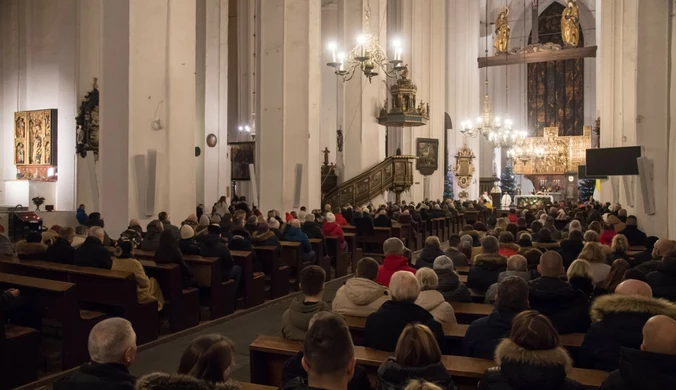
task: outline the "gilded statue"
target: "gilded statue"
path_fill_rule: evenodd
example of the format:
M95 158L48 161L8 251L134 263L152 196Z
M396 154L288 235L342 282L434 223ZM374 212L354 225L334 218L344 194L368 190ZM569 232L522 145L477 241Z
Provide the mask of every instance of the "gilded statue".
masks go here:
M496 22L494 47L496 51L495 54L501 54L506 53L508 49L508 45L510 34L510 29L507 18L509 14L509 8L505 7L502 11L499 12Z
M563 11L561 19L561 33L563 42L565 47L577 47L579 42L579 9L575 0L568 0L566 9Z

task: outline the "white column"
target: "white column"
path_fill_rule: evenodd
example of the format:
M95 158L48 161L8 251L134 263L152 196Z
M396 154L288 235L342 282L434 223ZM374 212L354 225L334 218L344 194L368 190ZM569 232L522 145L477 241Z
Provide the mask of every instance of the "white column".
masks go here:
M322 53L320 62L321 80L322 84L321 107L321 118L320 149L328 148L330 152L329 157L329 163L335 163L337 154L337 139L336 137L338 125L337 116L337 103L338 85L341 81L325 64L332 61L332 53L327 49L328 43L339 44L338 27L338 5L334 2L330 2L322 5L321 12L321 35Z

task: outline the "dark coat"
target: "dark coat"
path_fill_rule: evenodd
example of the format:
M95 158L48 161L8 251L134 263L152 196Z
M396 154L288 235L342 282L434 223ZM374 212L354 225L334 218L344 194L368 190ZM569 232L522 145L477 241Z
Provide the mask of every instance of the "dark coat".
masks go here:
M584 242L580 241L567 239L562 241L561 240L559 252L563 259L563 264L566 269L570 266L573 261L577 259L584 246Z
M611 372L599 390L661 390L672 389L676 383L676 356L656 353L646 352L634 349L622 348L619 363L619 369Z
M52 245L48 247L45 253L44 259L47 261L64 264L71 264L72 266L74 260L75 250L68 241L60 237L56 237Z
M647 276L648 282L652 289L654 298L663 298L676 303L676 267L670 267L667 263L661 262L658 266L656 271L650 272Z
M104 247L99 239L95 237L90 236L85 239L83 244L78 248L75 251L73 264L79 266L94 267L104 269L112 269L112 260L110 252Z
M281 249L281 244L276 236L273 231L269 230L264 232L254 232L252 239L252 244L256 246L273 246Z
M124 365L111 363L105 364L101 364L89 361L72 374L54 383L54 390L134 390L136 379L128 370Z
M17 242L15 247L17 255L19 259L36 260L43 260L47 249L48 249L47 245L40 242L32 242L30 243L24 240L20 240L22 241Z
M625 229L618 234L624 234L627 239L630 246L643 246L647 237L645 233L639 230L637 226L633 225L626 225Z
M383 227L388 228L392 227L392 221L388 216L384 215L378 215L374 220L374 227Z
M324 239L324 234L323 234L321 226L314 222L309 221L305 221L301 227L302 232L306 234L309 239Z
M208 234L204 240L200 247L200 255L206 257L218 257L221 262L223 275L229 275L234 265L234 260L229 250L227 245L223 242L219 236L212 234Z
M648 262L652 260L652 249L647 249L635 255L632 263L635 266Z
M592 305L590 312L593 323L586 334L578 354L577 364L581 367L611 371L617 369L621 347L639 349L642 342L642 328L650 317L663 314L676 319L676 305L666 300L639 296L606 295L597 298Z
M405 326L410 323L418 322L429 327L443 351L444 338L444 334L440 323L436 322L431 314L426 310L412 302L394 301L387 301L375 312L368 316L366 322L364 330L364 345L368 347L380 350L394 352L399 337Z
M595 286L592 279L590 278L579 276L569 278L568 282L572 287L581 291L589 298L593 297L595 290Z
M282 373L283 388L296 388L296 386L303 384L307 384L308 376L302 365L301 361L304 355L302 351L300 351L294 356L290 358L285 362ZM348 390L371 390L372 388L371 384L368 378L366 370L361 366L355 364L355 370L352 378L348 384Z
M193 237L189 239L182 239L178 241L178 245L180 250L182 254L187 255L200 255L200 247L194 239Z
M300 242L304 254L306 254L312 251L312 247L308 237L305 233L302 232L300 228L292 227L294 226L287 225L285 232L285 241Z
M483 254L477 255L471 268L468 275L467 286L484 291L488 289L492 284L497 282L498 277L500 273L506 270L507 257L497 254Z
M442 362L421 367L406 367L400 364L393 358L389 358L381 364L377 372L376 390L403 390L407 385L410 380L421 379L430 382L443 389L448 390L455 390L456 388L452 380L451 376Z
M469 262L467 257L464 253L457 249L451 247L444 252L444 254L450 258L455 266L468 266Z
M575 288L565 281L559 278L545 277L541 277L529 282L530 287L529 300L531 308L547 316L557 330L559 334L567 334L580 332L584 333L588 330L590 323L588 312L589 306L588 302L589 298L585 293Z
M213 382L196 378L188 375L157 373L152 373L139 379L136 386L136 390L239 390L240 386L237 382L230 380L223 382Z
M480 381L478 389L483 390L580 390L584 388L581 384L566 378L567 372L572 369L572 361L566 350L561 347L549 350L527 350L508 339L504 339L495 351L495 357L498 367L488 369Z
M464 283L460 282L458 275L454 272L447 269L443 269L441 270L435 270L438 277L438 284L437 289L443 296L447 302L471 302L471 295L467 287Z
M228 240L232 240L234 236L238 235L245 239L250 241L251 237L251 235L248 230L243 227L232 227L234 228L227 233Z
M432 245L425 245L421 252L417 261L415 265L417 269L423 268L424 267L433 268L433 264L435 259L440 256L444 256L446 254L439 247Z
M163 229L164 230L169 230L174 238L177 240L181 239L179 227L173 225L168 221L162 221Z
M179 264L182 279L187 280L191 279L193 276L190 270L187 266L183 257L183 252L178 248L172 248L171 250L162 252L158 251L155 254L155 260L157 263L172 264ZM197 253L198 256L200 254L199 247Z
M494 351L502 339L508 336L511 330L513 318L519 313L514 311L502 310L496 307L489 316L478 319L472 322L467 330L462 342L463 355L471 357L493 360L494 355Z

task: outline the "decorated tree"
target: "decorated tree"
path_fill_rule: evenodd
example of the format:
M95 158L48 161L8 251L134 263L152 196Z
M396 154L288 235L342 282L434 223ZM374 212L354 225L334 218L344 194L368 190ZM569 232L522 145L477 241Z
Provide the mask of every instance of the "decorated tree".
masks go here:
M516 178L513 171L512 166L510 161L508 160L507 164L502 174L500 179L502 192L507 192L512 198L515 194L516 186Z
M444 199L454 199L454 195L453 176L452 167L448 166L446 170L446 173L444 181L444 193L443 195Z
M579 181L579 185L578 189L579 195L579 199L580 203L583 203L589 201L590 197L593 196L595 190L596 180L594 179L584 179Z

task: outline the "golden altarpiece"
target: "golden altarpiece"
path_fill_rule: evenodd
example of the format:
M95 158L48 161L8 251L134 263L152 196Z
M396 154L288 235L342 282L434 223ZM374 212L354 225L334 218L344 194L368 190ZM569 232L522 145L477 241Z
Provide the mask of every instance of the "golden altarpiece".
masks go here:
M17 168L16 179L21 180L48 181L56 181L57 177L56 169L57 165L57 109L45 109L43 110L25 111L15 112L14 117L14 162Z

